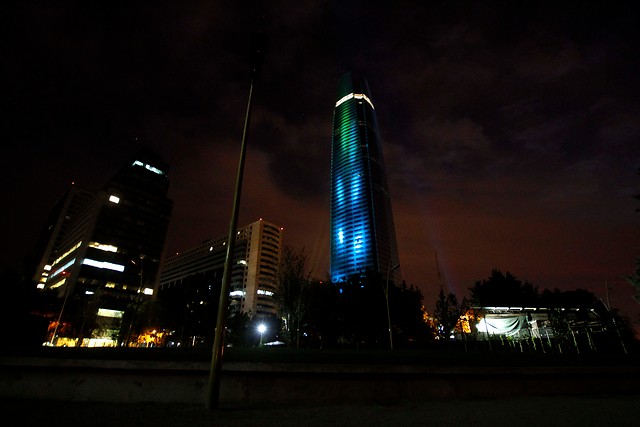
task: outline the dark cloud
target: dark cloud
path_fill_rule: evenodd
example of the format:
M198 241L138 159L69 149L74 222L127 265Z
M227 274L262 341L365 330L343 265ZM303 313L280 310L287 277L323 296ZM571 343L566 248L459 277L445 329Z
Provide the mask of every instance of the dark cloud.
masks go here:
M251 31L262 30L269 40L263 71L255 87L240 223L263 217L284 226L289 244L306 248L314 274L323 277L328 271L328 200L331 130L335 85L343 71L362 71L368 79L381 128L405 280L422 288L429 309L438 288L435 255L450 286L462 295L473 282L487 277L492 268L506 270L541 287L587 288L599 294L606 278L618 288L611 300L638 317L622 276L632 271L634 258L640 255L637 206L640 126L640 99L637 14L632 2L568 4L553 2L351 2L322 1L257 3L243 2L162 2L150 5L20 3L10 7L8 29L11 35L6 55L7 143L11 148L1 161L14 205L2 213L8 241L2 260L15 263L31 246L48 209L72 180L86 187L100 187L140 146L157 150L171 165L171 194L175 204L167 250L180 251L209 237L226 234L249 90L249 47Z

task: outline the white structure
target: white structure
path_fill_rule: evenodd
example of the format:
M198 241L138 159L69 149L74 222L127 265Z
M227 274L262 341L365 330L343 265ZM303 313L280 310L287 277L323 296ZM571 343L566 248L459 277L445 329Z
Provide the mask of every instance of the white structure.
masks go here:
M230 313L244 312L252 316L264 317L278 314L275 297L284 232L283 228L272 223L260 219L237 230L230 287ZM216 239L207 240L195 247L168 257L162 263L158 288L159 293L166 287L181 286L188 282L198 281L210 291L218 292L221 286L226 254L227 235Z

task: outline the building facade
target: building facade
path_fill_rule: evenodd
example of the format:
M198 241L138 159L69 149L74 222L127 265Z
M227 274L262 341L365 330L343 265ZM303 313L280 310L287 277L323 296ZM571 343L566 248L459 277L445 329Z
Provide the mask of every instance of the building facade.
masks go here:
M260 219L237 230L230 284L230 314L245 313L252 317L261 317L276 316L278 312L276 297L280 259L282 250L284 231L282 227ZM168 257L163 261L160 276L158 290L159 297L175 288L180 288L191 295L185 303L194 306L209 304L217 304L221 287L227 250L227 235L213 239L207 240L197 246L180 253ZM217 306L207 310L211 312L217 311ZM208 298L211 293L216 299Z
M83 188L72 183L50 211L45 224L36 243L34 252L38 257L35 268L35 275L33 279L37 284L37 289L44 289L47 278L58 254L61 253L62 240L67 234L69 229L77 215L83 211L91 201L95 195L95 191Z
M140 151L135 157L117 172L105 186L88 197L84 192L80 207L59 210L69 221L59 220L51 223L64 223L51 237L55 242L48 245L42 259L49 263L39 266L39 288L47 290L56 290L63 303L51 335L51 345L60 345L58 337L76 337L76 343L65 342L64 345L110 345L121 344L127 331L127 324L132 324L141 301L152 297L159 269L174 201L168 198L168 165L153 153ZM62 328L72 329L63 332Z
M333 281L340 281L352 275L369 270L387 275L397 284L401 279L394 223L379 129L375 110L367 81L362 78L354 78L351 73L347 73L339 79L333 119L331 162L330 235L331 259L331 277Z

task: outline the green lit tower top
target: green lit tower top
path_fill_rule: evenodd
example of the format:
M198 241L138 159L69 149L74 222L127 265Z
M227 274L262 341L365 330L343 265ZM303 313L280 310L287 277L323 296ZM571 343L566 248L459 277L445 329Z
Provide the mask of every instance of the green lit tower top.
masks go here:
M330 228L331 238L331 277L333 281L339 281L351 275L371 270L387 275L391 271L391 279L397 284L400 276L397 266L399 262L394 224L381 143L375 110L366 79L353 79L352 73L347 73L339 79L333 119L331 163L331 185Z

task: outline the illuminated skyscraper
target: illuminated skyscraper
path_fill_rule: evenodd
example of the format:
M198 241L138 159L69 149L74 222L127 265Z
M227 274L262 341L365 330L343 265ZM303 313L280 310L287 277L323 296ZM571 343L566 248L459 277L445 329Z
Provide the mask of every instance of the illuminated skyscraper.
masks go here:
M62 301L58 316L53 323L50 345L118 345L128 341L142 302L152 300L174 202L168 198L169 181L168 174L169 166L158 155L143 149L129 161L99 190L86 190L72 189L52 212L49 222L57 228L47 235L55 241L47 245L39 267L39 289L56 290ZM83 335L83 341L75 340Z
M393 217L379 132L375 110L366 79L353 79L352 73L347 73L339 80L333 119L333 127L331 161L331 279L337 281L369 269L382 273L384 278L391 271L390 278L398 284L400 276L399 269L394 268L399 262Z

